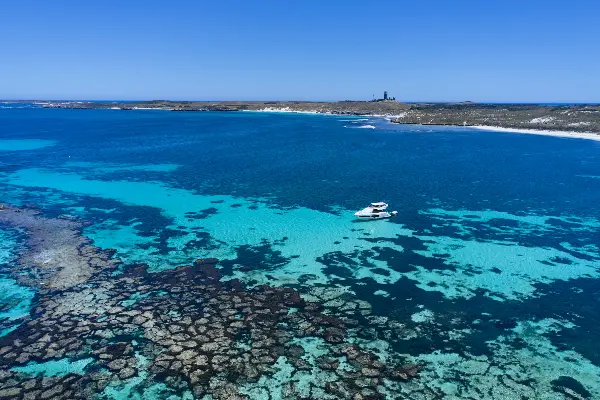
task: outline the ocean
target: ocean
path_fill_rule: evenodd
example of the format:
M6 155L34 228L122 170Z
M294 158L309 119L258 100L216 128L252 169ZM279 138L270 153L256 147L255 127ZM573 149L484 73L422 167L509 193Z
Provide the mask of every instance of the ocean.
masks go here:
M193 112L44 109L28 103L0 104L0 200L6 207L0 216L0 396L38 395L112 399L140 398L271 399L319 398L500 399L600 399L600 175L600 143L595 141L434 126L395 125L381 118L250 112ZM399 215L387 220L357 221L352 213L376 201L384 201Z

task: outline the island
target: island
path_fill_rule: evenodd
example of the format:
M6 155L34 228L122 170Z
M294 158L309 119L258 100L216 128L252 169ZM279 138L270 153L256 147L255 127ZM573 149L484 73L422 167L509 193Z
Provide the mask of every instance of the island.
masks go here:
M344 115L376 116L387 117L391 122L401 124L440 125L508 128L512 129L585 133L600 134L600 104L547 105L533 104L489 104L469 102L451 103L404 103L386 98L372 101L348 101L326 102L298 101L182 101L160 100L132 102L36 101L41 107L52 108L133 110L137 109L166 110L177 112L196 112L209 111L230 112L245 111L290 112Z

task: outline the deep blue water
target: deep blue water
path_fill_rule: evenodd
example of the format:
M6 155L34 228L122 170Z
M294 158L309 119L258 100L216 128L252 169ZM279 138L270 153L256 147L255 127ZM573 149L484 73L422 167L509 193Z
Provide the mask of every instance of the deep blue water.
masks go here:
M430 387L439 397L516 398L533 394L539 398L563 398L566 387L584 397L600 397L600 353L594 340L599 337L600 219L600 142L444 127L396 126L381 119L275 113L179 113L159 111L76 110L13 108L0 110L0 185L3 202L40 207L47 216L70 214L92 222L83 232L99 247L113 247L126 263L147 262L157 271L205 257L219 257L224 274L249 282L294 287L308 294L315 287L339 287L371 305L374 314L403 325L403 333L379 334L371 342L384 354L409 354L426 367L419 381L396 391L409 396ZM400 215L389 221L353 222L352 213L372 201L386 201ZM505 381L519 382L514 388Z

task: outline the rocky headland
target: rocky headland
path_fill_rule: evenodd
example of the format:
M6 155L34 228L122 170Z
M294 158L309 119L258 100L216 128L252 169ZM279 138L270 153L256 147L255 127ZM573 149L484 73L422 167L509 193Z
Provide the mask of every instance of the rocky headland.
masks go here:
M600 134L600 105L559 105L555 106L533 105L489 104L462 103L460 104L433 104L413 105L406 111L397 115L391 122L402 124L472 126L511 128L519 130L582 132Z

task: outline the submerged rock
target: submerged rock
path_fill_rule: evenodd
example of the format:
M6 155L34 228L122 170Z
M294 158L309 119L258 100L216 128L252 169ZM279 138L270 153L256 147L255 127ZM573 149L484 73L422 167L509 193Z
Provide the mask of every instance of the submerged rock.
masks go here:
M71 218L47 218L40 215L37 211L30 209L19 209L5 205L0 210L0 223L24 230L27 234L26 248L22 250L18 262L18 269L26 273L15 276L22 282L27 284L43 286L50 289L65 289L88 281L92 275L104 270L113 270L118 266L118 261L111 258L114 254L114 250L103 251L91 245L91 240L81 235L82 223ZM35 274L30 273L32 269L36 270Z

